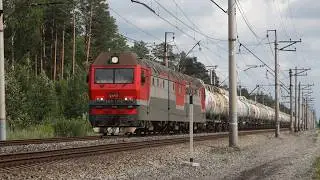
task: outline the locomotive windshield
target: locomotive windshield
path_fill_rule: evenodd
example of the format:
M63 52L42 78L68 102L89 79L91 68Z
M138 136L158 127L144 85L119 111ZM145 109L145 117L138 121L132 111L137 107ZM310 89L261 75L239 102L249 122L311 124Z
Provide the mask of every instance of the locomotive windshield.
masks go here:
M99 69L95 69L95 83L100 84L106 83L109 84L120 84L133 83L134 70L131 68L108 68L104 69L100 68Z

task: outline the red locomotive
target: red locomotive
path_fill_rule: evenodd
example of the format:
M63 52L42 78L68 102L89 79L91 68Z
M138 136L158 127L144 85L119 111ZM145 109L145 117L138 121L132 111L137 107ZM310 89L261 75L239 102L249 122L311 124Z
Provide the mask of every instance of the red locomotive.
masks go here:
M198 124L197 128L202 128L206 120L205 111L205 89L201 80L176 72L157 63L144 59L140 59L133 53L101 53L90 66L88 84L89 82L89 95L90 99L89 108L89 120L93 127L100 132L105 132L106 128L111 127L121 127L126 128L131 132L140 133L143 131L167 132L172 131L186 131L188 128L188 101L189 97L187 94L192 92L194 101L194 116L195 124Z
M228 96L228 92L224 89L205 84L200 80L174 71L153 61L137 58L135 54L131 53L101 53L90 67L89 76L89 95L90 99L89 108L89 120L96 131L105 133L107 129L125 128L125 132L140 134L142 132L184 132L188 131L189 121L189 95L192 94L194 103L194 126L195 130L206 130L223 131L228 129L229 100ZM238 125L240 129L272 128L275 126L274 115L274 109L264 105L242 97L238 97L237 102ZM289 127L290 115L280 112L279 117L282 127Z

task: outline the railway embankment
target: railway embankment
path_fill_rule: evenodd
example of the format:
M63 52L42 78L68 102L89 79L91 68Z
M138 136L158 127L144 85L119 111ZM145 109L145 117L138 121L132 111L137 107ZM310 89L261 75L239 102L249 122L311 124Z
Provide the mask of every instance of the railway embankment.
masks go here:
M41 164L30 165L22 167L10 168L10 170L2 169L0 172L0 179L25 179L29 178L36 179L300 179L312 179L316 174L316 161L320 154L320 144L318 135L316 131L309 131L296 134L289 134L289 132L282 132L280 138L274 138L274 133L267 133L241 136L239 139L239 148L228 148L228 138L222 138L204 141L195 142L195 146L194 161L201 165L197 167L192 167L187 163L189 159L189 144L185 143L158 147L154 148L146 148L137 150L111 153L94 156L76 158Z

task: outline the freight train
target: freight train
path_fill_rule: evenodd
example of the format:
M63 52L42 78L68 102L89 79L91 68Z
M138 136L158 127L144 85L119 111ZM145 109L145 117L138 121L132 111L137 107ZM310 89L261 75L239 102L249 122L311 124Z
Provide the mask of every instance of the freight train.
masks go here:
M118 128L128 133L134 133L139 134L143 133L156 132L166 133L173 132L187 132L189 127L189 98L192 94L193 100L194 130L200 132L215 132L228 130L228 120L229 108L228 91L222 88L206 84L202 80L177 72L166 67L157 62L139 58L133 53L128 52L122 53L107 53L105 52L100 54L90 66L88 77L89 95L89 120L95 131L101 133L106 133L108 129L114 130ZM241 96L237 98L238 129L245 129L272 128L275 126L274 115L274 109ZM290 116L280 111L279 118L281 127L288 127Z

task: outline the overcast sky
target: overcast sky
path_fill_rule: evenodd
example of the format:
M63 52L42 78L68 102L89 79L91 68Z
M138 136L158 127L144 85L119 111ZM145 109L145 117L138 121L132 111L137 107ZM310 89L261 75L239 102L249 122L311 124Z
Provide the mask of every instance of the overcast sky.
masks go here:
M126 36L138 40L142 40L149 43L158 43L164 40L164 32L175 32L175 42L176 46L175 51L188 51L193 47L196 42L201 40L201 50L196 48L189 54L198 57L199 62L200 61L206 65L218 65L217 72L221 82L228 77L228 48L227 44L228 24L228 16L209 0L139 0L149 5L158 15L171 23L166 22L141 5L133 3L129 0L108 0L111 11L111 15L117 20L117 24L121 33ZM320 86L320 61L316 58L320 50L320 1L312 0L239 0L237 12L237 30L238 40L244 44L268 65L274 69L274 46L268 42L274 42L274 34L270 33L269 38L266 37L268 29L276 29L278 33L278 41L285 41L290 39L298 41L301 37L302 42L291 47L296 48L296 52L279 51L280 75L280 80L288 86L289 82L288 69L298 66L300 68L312 68L307 77L297 77L303 84L314 83L313 94L316 100L320 100L320 94L318 90ZM268 74L266 67L251 69L244 71L249 65L263 65L260 61L243 48L236 56L238 71L238 84L247 87L250 91L258 84L267 85L274 84L274 79L272 75ZM260 90L274 96L274 87L266 86ZM227 0L215 0L223 9L227 9ZM320 113L318 107L320 101L316 101L315 106L318 116ZM286 91L282 89L281 96L288 96ZM281 98L281 102L286 102L290 99ZM278 47L282 47L286 45L280 43ZM172 15L166 11L162 7L166 8ZM187 26L183 24L179 21L183 21ZM180 20L175 19L173 15ZM247 25L244 20L246 18ZM249 29L248 24L252 30Z

